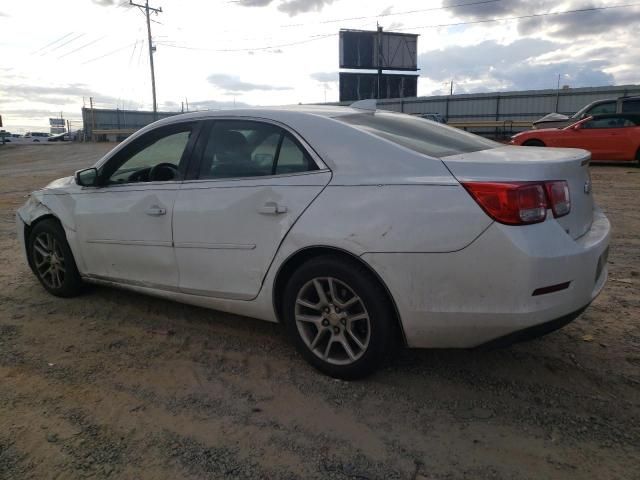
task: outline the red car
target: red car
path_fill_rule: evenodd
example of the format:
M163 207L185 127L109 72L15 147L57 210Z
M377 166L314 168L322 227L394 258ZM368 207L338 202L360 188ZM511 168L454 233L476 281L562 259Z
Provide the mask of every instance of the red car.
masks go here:
M510 144L528 146L578 148L587 150L591 152L593 161L636 161L640 164L640 114L604 114L591 116L565 128L532 130L520 133L512 137Z

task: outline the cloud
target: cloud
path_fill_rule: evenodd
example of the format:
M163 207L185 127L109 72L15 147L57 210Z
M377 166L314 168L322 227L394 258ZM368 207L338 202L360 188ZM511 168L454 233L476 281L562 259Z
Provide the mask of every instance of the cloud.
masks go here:
M282 0L277 8L281 11L291 16L312 11L321 11L325 5L330 5L336 0ZM274 0L237 0L237 2L240 6L251 7L264 7L270 5Z
M104 7L110 7L114 6L127 8L131 8L131 5L129 4L129 0L90 0L95 4Z
M434 80L445 80L460 76L477 77L485 74L492 70L509 68L516 63L556 50L560 45L547 40L533 39L520 39L508 45L502 45L492 40L485 41L475 45L465 47L461 46L451 46L441 50L434 50L420 54L418 58L418 63L422 69L423 75Z
M473 20L484 19L507 16L516 16L522 14L531 14L532 1L528 0L507 0L485 3L478 3L478 0L444 0L442 6L447 8L449 12L455 16ZM542 8L558 5L558 0L537 0L534 6Z
M571 39L577 37L597 35L620 28L634 28L640 18L640 8L625 7L542 16L518 19L518 30L521 35L543 34L555 37ZM591 2L586 4L579 1L538 0L534 2L527 0L506 0L482 4L468 5L468 3L477 3L477 0L467 0L463 3L459 0L444 0L443 6L450 7L448 11L458 18L471 21L485 19L531 15L601 7L608 4Z
M558 74L565 74L563 82L575 87L586 86L609 85L614 83L614 77L604 70L612 66L608 59L589 59L588 51L585 58L580 57L568 58L565 54L562 61L550 62L543 62L537 57L556 51L562 52L563 45L549 40L526 38L514 42L508 45L502 45L492 40L466 47L454 46L419 54L419 64L422 69L422 76L437 82L441 82L453 79L456 84L458 92L466 91L470 92L511 89L516 90L553 88Z
M392 22L392 23L388 25L385 29L385 30L390 31L398 30L405 26L404 25L402 22Z
M571 39L583 36L591 36L614 31L619 35L620 29L635 29L640 17L640 8L621 8L617 9L579 12L573 14L523 19L519 21L518 30L521 35L530 35L541 31L553 37Z
M305 13L311 11L321 11L325 5L329 5L333 3L334 0L289 0L281 3L278 7L279 10L286 13L290 16L294 16L300 13Z
M189 108L191 111L196 110L220 110L236 108L246 108L252 106L246 103L238 101L237 102L231 101L222 101L208 100L206 101L198 101L189 103Z
M24 84L13 84L0 86L0 95L3 95L2 100L12 102L37 102L54 105L68 105L77 104L79 109L81 97L93 97L98 102L115 107L125 99L109 96L93 90L84 84L76 83L60 86L48 86ZM127 101L127 103L133 106L134 102Z
M239 77L225 74L212 74L207 79L210 83L219 88L226 91L240 92L257 91L291 90L291 87L287 87L270 85L245 82L239 79Z
M339 78L338 72L316 72L310 74L310 77L315 80L322 83L329 83L338 82Z
M273 0L238 0L237 2L240 6L251 7L263 7L268 5L272 3Z
M60 117L60 110L36 109L30 108L26 108L24 109L3 109L2 113L8 117L16 117L22 119L37 120L41 120L47 117ZM80 116L80 110L78 110L77 114L67 113L63 113L65 117L76 117L76 118Z

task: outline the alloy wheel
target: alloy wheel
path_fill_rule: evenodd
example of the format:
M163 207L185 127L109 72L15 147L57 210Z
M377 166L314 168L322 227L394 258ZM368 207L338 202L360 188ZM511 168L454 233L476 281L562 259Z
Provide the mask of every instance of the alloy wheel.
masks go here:
M363 301L347 284L335 278L329 277L315 278L304 284L298 293L295 306L295 320L298 331L305 344L317 357L326 362L336 365L348 365L354 363L363 356L369 345L371 334L371 321Z
M58 289L62 287L65 279L66 269L64 254L60 244L52 234L48 232L44 232L37 235L33 243L33 262L39 277L49 288Z

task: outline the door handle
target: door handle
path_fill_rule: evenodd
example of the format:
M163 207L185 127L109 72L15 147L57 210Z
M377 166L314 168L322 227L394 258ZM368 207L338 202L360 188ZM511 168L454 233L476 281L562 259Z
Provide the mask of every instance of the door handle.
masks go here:
M287 207L279 205L275 202L268 202L258 209L259 213L264 214L269 214L274 215L283 214L288 211Z
M156 206L148 208L145 212L146 214L152 216L161 216L166 214L166 209L161 207Z

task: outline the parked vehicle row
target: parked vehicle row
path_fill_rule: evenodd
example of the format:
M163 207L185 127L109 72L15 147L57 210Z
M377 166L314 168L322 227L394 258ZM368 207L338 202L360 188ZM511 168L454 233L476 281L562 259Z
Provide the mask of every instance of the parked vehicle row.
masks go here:
M586 118L594 115L624 113L636 114L640 114L640 96L626 96L615 99L605 99L595 101L587 105L570 117L559 113L552 113L541 118L533 123L533 129L562 128L566 127Z
M35 191L17 214L17 230L30 267L45 289L55 295L67 297L80 293L83 281L116 286L187 303L282 323L302 355L319 370L339 378L356 378L372 372L397 344L429 348L473 347L519 340L557 329L579 315L601 291L606 281L610 222L594 205L589 172L590 154L584 150L531 148L507 146L437 123L402 114L379 111L361 103L356 108L307 106L190 113L166 118L140 130L112 150L94 166Z
M556 128L531 130L513 136L510 143L514 145L547 147L581 148L591 152L593 160L602 161L614 161L637 162L640 166L640 114L615 114L593 115L561 129Z

